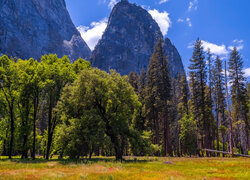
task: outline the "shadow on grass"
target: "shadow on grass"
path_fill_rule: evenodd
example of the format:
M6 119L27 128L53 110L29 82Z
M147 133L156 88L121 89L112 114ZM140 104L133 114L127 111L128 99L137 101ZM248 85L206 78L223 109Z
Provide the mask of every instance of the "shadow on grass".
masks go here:
M110 162L115 163L119 163L122 161L116 161L114 157L95 157L91 159L82 158L78 159L71 159L67 158L61 159L55 159L55 158L48 160L42 158L38 158L34 160L32 159L27 159L15 158L15 157L11 159L5 158L0 158L0 162L5 162L10 161L15 163L34 164L44 163L51 162L55 162L59 163L63 165L72 164L94 164L103 162L106 163ZM121 162L124 163L144 163L156 161L157 160L150 159L146 159L128 158L130 159L125 159Z

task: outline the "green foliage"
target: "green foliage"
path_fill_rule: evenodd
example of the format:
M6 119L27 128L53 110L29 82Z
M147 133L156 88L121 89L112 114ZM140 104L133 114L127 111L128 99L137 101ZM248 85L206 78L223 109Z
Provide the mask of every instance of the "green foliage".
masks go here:
M210 112L209 114L207 111L208 110L207 105L210 104L206 100L206 92L207 84L206 86L207 76L207 71L205 57L204 49L203 49L201 40L197 39L197 41L195 42L193 54L191 59L190 60L189 70L190 82L190 87L192 95L191 97L192 99L193 112L192 112L197 123L198 131L199 142L198 143L200 147L198 148L205 148L203 147L209 148L212 142L211 141L209 133L211 128L212 127L208 125L211 124ZM210 121L207 120L210 119Z
M231 95L233 110L233 118L237 134L242 137L242 136L245 137L240 139L240 147L243 151L244 155L248 153L249 143L249 128L250 130L249 121L249 108L247 105L247 90L245 84L246 80L244 76L243 67L243 61L236 47L232 50L232 51L230 55L229 64L229 73L231 88Z
M26 158L30 155L34 159L36 154L42 155L48 159L58 155L62 159L64 155L71 158L90 157L97 155L116 156L116 160L122 160L124 154L137 156L152 155L174 156L200 154L202 148L209 148L213 149L217 146L226 151L228 147L229 128L227 118L231 113L225 114L225 83L221 59L217 57L213 67L211 53L208 54L209 73L206 68L205 54L200 39L196 41L189 68L189 85L185 73L179 74L177 79L172 79L169 74L168 60L164 52L162 39L158 40L147 71L143 69L140 74L132 73L128 76L122 76L112 70L108 73L91 67L90 62L80 59L71 64L67 56L60 58L55 55L46 55L41 58L40 62L32 60L11 59L6 56L0 57L0 153L11 158L13 154L20 154L22 158ZM242 68L243 61L236 48L232 51L229 63L230 81L232 88L232 96L234 141L237 146L235 149L241 153L247 153L249 129L250 85L246 88ZM214 111L216 113L217 127L214 118Z
M180 126L180 139L181 145L183 149L184 152L183 153L188 155L192 155L196 154L197 150L197 137L196 132L197 134L196 122L193 115L191 114L186 114L179 120Z
M50 147L53 140L53 134L57 124L56 113L53 109L54 109L60 97L62 88L67 84L73 82L79 72L84 69L91 69L90 63L84 60L80 59L71 64L67 57L59 58L55 55L46 55L41 58L40 64L32 59L28 60L24 60L18 59L19 60L10 59L6 56L0 57L0 123L2 123L0 137L2 154L7 154L7 147L9 157L14 153L21 152L23 158L27 158L30 149L34 159L36 151L37 143L37 137L41 137L41 135L37 134L37 130L36 126L38 118L43 119L47 119L48 124L46 133L38 131L40 133L42 133L44 146L42 144L43 151L47 150L47 157L50 153ZM39 106L43 106L44 112L39 112ZM39 102L46 102L45 105ZM43 139L47 136L47 140ZM47 115L44 114L45 111Z
M62 94L60 102L58 104L57 109L63 122L62 128L64 129L66 138L69 142L61 144L68 144L66 147L67 154L73 157L77 157L88 154L91 155L94 150L102 145L104 134L109 136L115 150L117 159L120 159L123 153L125 144L133 131L132 126L132 119L140 104L137 96L130 85L129 85L127 77L122 77L117 73L113 71L109 74L103 71L97 69L83 70L79 75L79 76L73 84L65 87Z
M169 123L170 125L169 116L169 108L168 104L170 100L171 96L171 79L169 73L168 64L168 60L164 52L162 39L160 38L155 46L154 52L151 57L146 79L147 79L145 90L145 114L147 121L148 130L152 131L152 140L153 144L161 145L161 142L163 148L164 154L171 154L170 136L170 132ZM163 133L162 143L160 134ZM161 123L163 126L162 130L160 127Z

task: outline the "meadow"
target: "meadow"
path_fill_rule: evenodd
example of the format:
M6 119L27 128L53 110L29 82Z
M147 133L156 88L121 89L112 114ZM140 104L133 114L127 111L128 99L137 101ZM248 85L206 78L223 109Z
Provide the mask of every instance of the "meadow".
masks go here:
M11 161L6 158L1 156L0 163L0 179L77 179L105 179L109 180L114 179L156 179L250 179L250 160L246 158L167 158L145 157L125 157L125 162L116 162L114 157L95 157L91 160L81 159L83 160L74 160L64 159L62 160L54 159L47 161L42 159L32 160L22 160L18 157L14 157Z

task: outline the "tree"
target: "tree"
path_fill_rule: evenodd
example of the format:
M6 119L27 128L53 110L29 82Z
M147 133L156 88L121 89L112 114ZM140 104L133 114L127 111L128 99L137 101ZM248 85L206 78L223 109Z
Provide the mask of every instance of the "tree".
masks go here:
M207 114L209 119L210 119L210 123L211 127L209 133L210 133L209 138L210 145L208 146L212 149L214 149L215 132L215 127L213 111L214 109L214 101L213 97L214 93L214 73L213 75L214 69L212 55L210 49L208 49L207 54L208 73L208 86L209 90L207 98L207 110L208 110ZM207 155L209 155L208 153Z
M221 125L225 126L226 125L225 118L225 80L222 67L222 63L218 55L215 61L214 76L214 87L215 99L215 103L216 109L215 107L216 114L217 128L216 128L217 146L217 150L219 150L219 140L220 142L219 135L219 130ZM225 143L223 140L223 151L225 151ZM224 135L222 135L222 139L224 140Z
M198 142L199 144L198 148L208 148L210 143L209 140L209 130L206 113L205 94L207 75L206 65L204 51L203 49L201 40L197 39L197 40L194 46L193 56L190 60L189 71L190 69L189 74L191 79L190 84L194 109L194 118L196 119L199 131L199 138Z
M197 139L196 134L197 131L196 122L194 118L192 113L186 114L186 112L180 120L179 119L180 127L180 135L181 147L183 151L183 154L192 155L196 154L197 148Z
M8 133L8 115L6 111L7 107L7 103L4 96L4 94L1 89L0 92L0 145L3 147L0 147L1 155L6 156L8 155L7 150Z
M64 87L62 98L58 105L60 110L59 113L61 118L64 118L71 123L83 124L82 128L76 128L82 131L86 128L94 134L89 136L88 132L76 134L77 137L81 136L87 143L89 147L91 143L86 138L90 137L94 143L95 141L95 129L104 129L105 134L109 137L114 147L117 161L122 159L125 143L130 135L130 130L132 127L132 119L136 111L140 104L139 103L137 95L134 93L133 88L129 85L127 77L122 77L117 73L113 71L109 74L97 69L91 70L83 70L75 82L70 86ZM93 128L87 128L89 124ZM73 127L77 127L75 124ZM76 144L72 145L75 147ZM93 126L95 124L98 126Z
M145 97L146 79L146 72L144 68L141 71L140 75L138 79L138 95L140 103L142 104L137 113L134 124L136 129L141 133L146 130L146 125L145 108Z
M134 89L134 90L136 93L137 95L138 93L138 84L139 78L137 72L130 72L129 77L129 82Z
M170 137L170 129L169 110L169 104L171 100L171 93L172 89L171 84L171 79L168 64L168 60L163 49L163 43L161 38L155 50L157 54L157 50L159 51L158 58L160 65L160 73L159 90L160 100L162 101L161 104L161 109L163 117L164 130L164 134L163 141L164 141L163 146L163 154L172 156L172 150L170 142L171 142Z
M14 140L15 120L15 110L16 102L18 95L18 86L19 88L18 81L18 73L15 62L14 60L10 59L5 55L1 57L0 58L0 87L6 102L6 110L8 114L10 122L9 126L10 128L10 135L9 146L8 155L11 160L12 157Z
M182 73L184 74L180 75L179 79L180 93L180 101L181 105L180 103L182 109L180 111L181 114L185 114L189 115L189 107L188 102L190 98L190 95L189 88L187 80L186 73Z
M179 144L180 154L191 152L192 151L189 151L188 143L185 141L190 138L186 138L186 136L189 135L184 133L190 133L185 129L186 125L185 125L186 120L191 120L190 117L190 109L188 101L189 101L190 97L190 93L187 80L186 75L185 73L182 74L178 74L178 81L179 95L178 99L179 99L177 107L178 116L178 120L179 132L178 131L179 139ZM196 145L192 147L196 147Z
M160 100L158 90L160 73L159 75L159 61L157 57L157 54L154 52L150 60L150 61L147 72L147 78L145 92L145 110L147 122L147 126L152 132L152 140L153 144L155 144L160 145L160 141L159 122L159 116L158 101Z
M245 79L243 69L243 61L236 47L235 46L230 55L229 64L229 74L231 89L231 95L233 110L234 118L235 122L239 124L238 126L240 135L241 148L244 154L248 154L247 150L249 146L248 141L249 143L249 121L248 112L249 110L247 106L247 97L245 83Z
M41 64L44 68L44 71L42 75L42 79L44 83L44 88L45 90L48 107L47 106L48 111L47 122L47 140L46 145L47 143L46 152L46 159L49 159L50 151L53 138L54 131L58 122L56 112L53 112L53 108L55 108L58 101L60 97L62 89L66 86L65 85L69 83L72 83L76 77L76 75L73 70L69 60L65 55L63 58L59 58L58 59L56 55L44 55L41 59Z
M163 151L164 155L169 154L170 156L172 152L170 142L170 138L169 133L170 135L169 120L169 109L168 104L170 100L171 86L171 79L169 75L168 62L163 49L163 43L161 37L156 44L154 52L151 57L150 62L148 69L147 76L145 103L145 108L148 124L153 133L153 143L159 145L160 145L160 119L163 118Z
M248 107L250 110L250 82L247 83L247 87L248 101ZM250 113L250 111L248 112ZM250 114L248 115L250 116Z
M31 82L34 75L33 67L29 65L34 62L33 58L28 61L18 60L17 64L17 68L19 76L19 85L20 83L19 90L19 94L17 102L18 107L20 116L20 138L22 142L21 148L22 152L22 154L21 158L28 158L28 151L29 147L28 142L28 138L30 135L32 127L31 120L32 100L31 95L32 97L32 91Z
M44 68L36 61L32 59L28 60L18 60L17 65L18 65L20 82L21 86L20 85L19 107L21 115L21 120L22 122L21 129L23 137L22 136L23 141L22 150L23 154L22 155L23 158L27 158L27 154L29 147L27 147L27 142L30 135L31 131L33 132L33 138L31 155L33 159L35 159L36 145L36 137L37 133L36 132L37 130L36 125L38 109L39 105L39 101L41 97L41 92L43 88L43 84L42 80L43 72Z

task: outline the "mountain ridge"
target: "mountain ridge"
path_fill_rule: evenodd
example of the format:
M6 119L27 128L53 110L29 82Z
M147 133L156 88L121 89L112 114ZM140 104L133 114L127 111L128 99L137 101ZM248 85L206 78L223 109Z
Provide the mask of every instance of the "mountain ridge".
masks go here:
M56 54L60 57L67 55L71 60L75 60L79 58L89 58L91 54L90 49L80 35L73 23L67 10L65 0L45 0L41 1L37 0L21 0L23 1L16 0L10 1L6 0L2 0L0 4L0 52L10 56L25 59L32 58L39 59L42 55L51 53Z
M130 3L126 0L122 0L114 6L110 15L106 30L93 51L90 60L93 66L101 69L107 71L114 69L123 75L128 74L131 72L136 72L140 73L140 70L147 67L149 63L150 58L154 50L154 46L160 37L163 38L163 36L159 26L157 23L147 11L141 7ZM166 54L169 58L169 63L171 75L176 78L178 73L184 73L184 67L182 63L181 58L175 46L171 42L168 38L164 38L164 49Z

